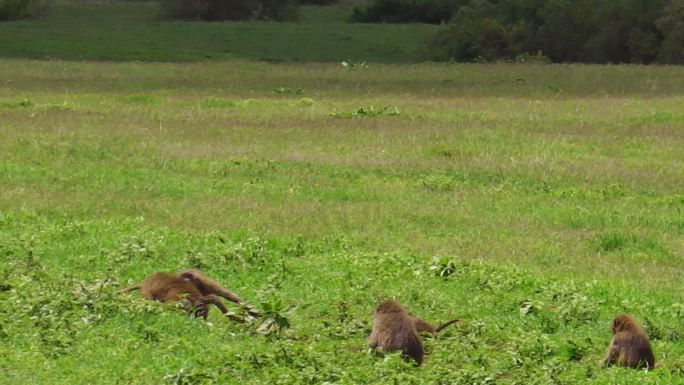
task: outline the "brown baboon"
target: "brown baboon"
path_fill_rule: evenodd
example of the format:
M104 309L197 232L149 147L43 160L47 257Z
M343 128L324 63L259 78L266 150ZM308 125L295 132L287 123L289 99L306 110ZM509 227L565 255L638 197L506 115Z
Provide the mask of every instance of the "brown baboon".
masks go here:
M217 296L223 296L236 303L242 303L241 299L212 280L197 270L186 270L178 274L159 272L153 274L140 284L123 289L118 292L123 293L139 289L144 298L162 302L173 301L181 301L187 308L195 310L195 315L207 318L210 304L215 305L223 313L232 320L239 322L245 322L242 318L229 314L227 309ZM250 311L250 315L258 317L258 313Z
M603 367L609 366L613 364L624 367L639 368L645 367L649 370L653 369L655 365L655 358L652 351L648 337L633 318L625 314L617 316L612 323L612 330L613 336L606 356L602 363Z
M440 331L445 327L459 320L450 321L440 326L436 329L428 323L415 317L410 316L404 307L399 303L393 300L388 300L381 303L377 308L374 315L373 328L368 341L371 348L379 347L386 351L401 350L403 358L407 361L412 357L418 365L422 364L424 351L421 339L418 333L420 331L427 331L433 334Z

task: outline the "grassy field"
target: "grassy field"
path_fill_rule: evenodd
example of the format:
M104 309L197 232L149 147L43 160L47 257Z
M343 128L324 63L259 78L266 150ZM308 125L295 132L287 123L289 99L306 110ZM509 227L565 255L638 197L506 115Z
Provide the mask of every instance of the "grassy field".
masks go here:
M0 23L0 57L29 58L54 58L72 60L149 61L190 61L235 58L275 62L338 62L343 60L385 62L412 62L419 58L417 52L430 32L437 27L426 25L388 25L354 24L346 22L352 6L322 7L302 7L298 23L254 22L211 23L160 21L158 6L153 2L60 2L41 19Z
M360 383L509 384L684 384L684 263L684 67L383 64L348 69L338 64L272 64L233 60L204 63L85 63L4 59L0 61L0 313L0 383L15 384L233 384L356 384ZM213 312L208 323L130 295L114 295L116 289L139 281L155 270L173 271L192 266L202 268L252 303L290 321L291 328L264 336L256 332L261 323L234 324ZM434 338L425 338L428 354L423 368L404 364L396 353L378 357L364 350L374 306L388 296L398 299L416 315L436 323L459 315L465 321ZM609 322L618 311L634 314L651 336L659 367L652 372L597 367L610 337Z

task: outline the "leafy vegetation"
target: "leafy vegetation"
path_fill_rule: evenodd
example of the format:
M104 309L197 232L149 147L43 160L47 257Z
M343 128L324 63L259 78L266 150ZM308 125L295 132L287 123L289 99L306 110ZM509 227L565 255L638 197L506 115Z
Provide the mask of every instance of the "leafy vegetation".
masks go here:
M335 111L331 113L331 116L339 118L370 118L382 116L397 116L401 114L401 113L397 107L383 106L385 107L376 108L372 105L366 107L360 107L350 112L343 112Z
M517 381L529 383L587 383L604 382L634 384L684 383L681 366L684 305L654 292L637 291L625 286L587 281L543 279L518 268L498 267L478 260L466 261L439 256L431 261L402 254L349 251L333 243L303 242L294 238L265 238L255 235L232 236L222 232L182 232L151 225L142 219L98 220L83 221L25 212L1 215L3 259L0 301L5 376L2 382L99 383L232 383L237 376L247 383L279 382L284 384L334 382L375 383L381 380L400 379L414 383L496 384ZM185 266L192 261L224 279L246 296L261 300L265 323L244 325L231 323L212 312L209 322L188 318L181 310L132 297L112 294L128 278L138 278L161 265L171 268ZM429 358L420 370L403 362L397 353L378 357L366 353L364 347L370 326L370 313L378 298L398 295L415 312L434 321L461 315L466 321L442 332L439 338L425 338ZM597 363L608 343L611 316L622 311L640 314L658 355L658 368L653 372L598 368Z

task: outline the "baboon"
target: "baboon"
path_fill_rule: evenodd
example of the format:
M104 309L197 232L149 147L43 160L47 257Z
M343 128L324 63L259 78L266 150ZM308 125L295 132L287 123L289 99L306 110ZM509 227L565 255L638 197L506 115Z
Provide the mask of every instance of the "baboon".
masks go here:
M426 322L415 317L410 316L405 308L399 302L392 300L388 300L379 304L375 312L372 331L368 341L371 348L381 347L385 351L401 350L403 359L407 361L412 357L418 365L422 364L424 352L422 341L418 333L420 331L427 331L434 334L442 329L458 320L450 321L436 328Z
M622 367L641 368L645 366L648 370L652 370L655 365L655 358L652 351L648 337L633 318L625 314L620 314L613 320L611 329L613 334L606 357L602 361L602 366L605 367L615 364Z
M147 299L156 300L160 302L175 301L181 301L188 310L194 309L197 316L207 319L210 303L214 305L231 320L244 323L244 319L228 313L227 309L218 296L222 296L238 304L242 304L242 300L238 296L224 288L219 284L206 276L198 270L190 269L177 274L158 272L151 275L140 284L119 290L119 294L140 289L143 297ZM249 314L255 317L260 315L250 309Z

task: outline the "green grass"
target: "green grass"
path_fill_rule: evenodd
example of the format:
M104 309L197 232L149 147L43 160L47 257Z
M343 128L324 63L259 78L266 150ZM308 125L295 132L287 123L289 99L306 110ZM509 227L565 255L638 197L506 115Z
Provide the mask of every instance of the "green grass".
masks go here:
M238 58L276 62L337 62L345 60L384 62L409 62L418 60L417 51L427 36L436 27L425 25L379 25L346 23L346 19L351 12L350 6L324 7L302 7L300 21L296 23L256 22L235 22L215 23L163 21L159 19L158 5L153 2L80 3L71 1L59 3L42 19L0 23L0 57L29 58L53 58L73 60L126 61L200 61L215 59Z
M550 65L389 65L370 62L368 67L346 68L338 64L272 64L241 61L198 63L87 63L83 62L0 60L0 365L4 374L0 383L72 384L99 383L157 384L262 383L645 384L684 384L683 316L684 176L684 67ZM213 312L208 323L190 318L177 310L113 292L158 270L172 271L198 266L257 306L282 304L292 327L281 335L263 336L255 332L259 324L234 325ZM378 357L364 351L374 305L388 296L398 299L416 315L436 323L458 315L465 320L434 339L426 338L427 358L422 368L405 365L396 353ZM618 311L632 313L651 335L659 367L653 372L597 368L610 338L609 322Z

